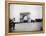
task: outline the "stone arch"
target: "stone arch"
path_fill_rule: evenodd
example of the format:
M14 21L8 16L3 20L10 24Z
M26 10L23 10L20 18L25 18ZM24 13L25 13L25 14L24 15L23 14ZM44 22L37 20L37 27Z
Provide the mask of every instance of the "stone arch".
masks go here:
M20 13L20 22L28 22L30 17L29 14L31 13L28 12L26 13Z

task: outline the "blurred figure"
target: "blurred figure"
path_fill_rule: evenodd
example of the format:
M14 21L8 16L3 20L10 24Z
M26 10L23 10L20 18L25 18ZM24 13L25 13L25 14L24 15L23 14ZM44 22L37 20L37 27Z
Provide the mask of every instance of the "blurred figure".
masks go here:
M9 31L12 32L15 30L15 21L14 23L15 19L14 17L13 19L9 19Z

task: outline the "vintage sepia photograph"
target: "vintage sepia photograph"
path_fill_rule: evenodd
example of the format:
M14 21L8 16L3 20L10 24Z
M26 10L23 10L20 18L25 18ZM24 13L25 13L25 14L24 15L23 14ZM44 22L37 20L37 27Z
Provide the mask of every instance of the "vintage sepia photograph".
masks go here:
M43 23L42 10L42 6L40 5L29 5L17 4L10 4L10 12L9 25L9 32L33 32L42 31L43 30L42 21Z

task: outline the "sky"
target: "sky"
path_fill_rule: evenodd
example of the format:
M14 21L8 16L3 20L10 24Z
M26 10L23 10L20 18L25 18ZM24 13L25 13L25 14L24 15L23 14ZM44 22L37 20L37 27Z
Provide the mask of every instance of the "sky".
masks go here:
M19 22L20 20L20 13L22 13L29 12L30 14L30 18L34 20L37 18L40 18L41 20L42 16L42 6L38 5L24 5L14 4L10 4L10 16L11 20L13 18L15 18L16 22Z

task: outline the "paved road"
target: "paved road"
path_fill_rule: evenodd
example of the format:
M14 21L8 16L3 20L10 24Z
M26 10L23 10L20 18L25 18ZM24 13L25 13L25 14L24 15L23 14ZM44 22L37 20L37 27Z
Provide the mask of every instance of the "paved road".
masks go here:
M41 26L42 28L42 23L40 22L35 23L37 22L33 23L23 23L15 24L15 31L33 31L40 30Z

